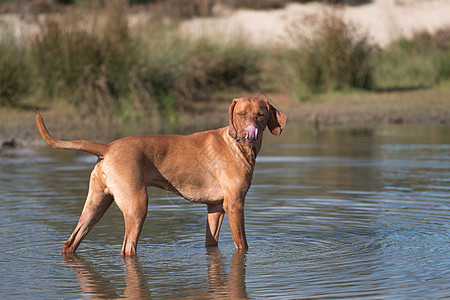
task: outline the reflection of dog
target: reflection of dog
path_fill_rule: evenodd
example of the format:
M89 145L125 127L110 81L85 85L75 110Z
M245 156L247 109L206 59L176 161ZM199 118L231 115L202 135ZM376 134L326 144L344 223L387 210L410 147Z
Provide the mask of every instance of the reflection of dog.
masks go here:
M193 202L203 203L207 204L208 210L206 239L206 246L217 246L219 233L224 214L226 212L236 249L248 249L244 226L244 198L250 186L256 157L262 142L262 135L266 125L276 137L280 134L286 122L286 116L265 100L248 97L234 100L229 109L230 125L216 130L200 132L186 136L168 135L136 136L119 139L107 145L83 140L63 141L52 138L46 128L41 115L37 112L36 119L39 131L43 139L53 148L79 150L97 155L99 159L90 177L89 192L79 221L74 231L63 247L63 253L73 253L87 234L103 215L114 200L123 213L125 222L125 235L121 255L127 256L136 254L138 240L147 212L148 199L146 186L154 186L171 191Z
M79 281L83 296L89 295L90 297L95 299L102 298L114 299L118 298L139 299L151 299L150 290L148 286L148 279L142 274L141 265L136 257L124 257L122 258L125 271L126 287L122 295L117 293L119 289L116 288L113 283L105 278L96 270L95 266L79 257L73 253L64 254L63 257L69 268L75 271Z
M208 253L208 258L209 262L208 267L209 287L208 294L209 298L214 299L218 298L241 299L248 299L245 282L246 264L246 253L241 251L237 251L232 255L231 264L227 264L226 256L225 258L217 248L209 248ZM228 266L231 270L226 270Z
M208 284L199 284L197 279L195 283L187 284L189 280L173 287L171 298L202 298L213 299L217 298L244 299L248 299L245 282L246 264L245 265L246 253L241 251L236 251L232 256L230 265L228 259L220 252L218 248L208 248L207 252L208 266ZM132 257L122 257L126 286L122 294L119 294L123 287L119 287L113 282L103 277L96 266L73 253L63 255L66 265L75 272L79 283L82 296L89 295L90 298L106 298L151 299L151 295L150 286L153 284L151 278L145 273L141 263L136 256ZM162 272L159 279L163 278L168 275ZM170 274L170 269L166 271ZM171 291L164 290L166 293Z

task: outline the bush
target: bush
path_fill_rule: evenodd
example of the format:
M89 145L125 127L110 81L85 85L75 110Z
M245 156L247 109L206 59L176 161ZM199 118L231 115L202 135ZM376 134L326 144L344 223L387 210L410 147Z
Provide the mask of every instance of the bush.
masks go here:
M23 48L19 46L16 40L9 34L4 32L0 39L0 106L7 105L19 105L19 102L24 95L29 91L29 74L27 66L25 62L25 52Z
M184 19L191 18L197 16L211 16L213 10L214 0L166 0L159 3L165 14L177 19Z
M150 114L168 120L171 126L176 126L178 109L185 109L197 101L206 99L217 90L232 89L251 89L255 87L260 73L258 54L240 41L226 43L202 39L194 40L183 38L173 29L160 23L148 22L133 29L133 35L129 32L125 9L115 2L102 11L97 26L88 27L80 21L70 22L66 19L49 18L42 26L41 34L30 42L29 51L34 72L36 87L42 97L49 99L63 99L75 105L87 108L91 111L109 114L119 114L126 118L136 118Z
M243 8L260 10L269 9L275 9L284 7L289 1L287 0L257 0L259 1L251 0L221 0L223 1L219 1L224 4L233 8Z
M301 3L316 2L323 2L327 4L334 5L356 5L365 4L371 1L366 0L219 0L219 2L225 5L229 6L233 8L242 8L259 10L276 9L284 7L287 4L293 2Z
M191 99L205 97L215 91L233 88L238 89L252 90L256 87L261 70L260 65L259 55L257 50L245 45L242 41L236 40L226 43L213 41L205 39L200 39L192 42L185 56L181 58L180 64L182 68L183 77L179 83L178 89L184 98Z
M339 17L337 13L330 12L318 19L318 25L311 35L307 36L301 33L301 27L294 27L293 35L296 47L289 56L294 76L295 92L298 97L302 98L314 93L337 90L348 88L360 88L367 89L371 87L372 81L372 72L373 68L371 60L373 49L366 36L358 34L355 26L346 23Z
M411 40L403 38L394 42L386 49L378 53L377 58L378 63L374 73L375 83L375 88L388 90L421 88L430 87L444 80L450 79L450 28L438 30L435 34L424 32L416 33Z
M41 34L33 39L30 44L30 53L34 68L37 88L42 97L53 99L63 98L76 105L84 104L92 108L117 108L117 99L128 92L128 75L135 62L134 46L128 34L128 27L126 16L121 8L117 6L108 8L105 24L99 28L86 29L77 22L71 24L65 20L59 20L55 18L48 18L41 27Z

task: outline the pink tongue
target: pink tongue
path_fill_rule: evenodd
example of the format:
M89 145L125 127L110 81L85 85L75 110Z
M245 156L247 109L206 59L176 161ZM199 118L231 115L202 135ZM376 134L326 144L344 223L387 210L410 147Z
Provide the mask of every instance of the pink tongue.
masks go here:
M245 139L249 141L255 141L257 138L258 133L258 129L254 126L252 125L248 125L246 128L246 134Z

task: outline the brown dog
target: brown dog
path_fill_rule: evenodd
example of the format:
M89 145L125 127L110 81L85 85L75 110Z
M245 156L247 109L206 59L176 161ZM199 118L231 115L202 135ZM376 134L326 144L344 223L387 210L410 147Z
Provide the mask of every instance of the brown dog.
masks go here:
M148 201L147 186L155 186L175 193L193 202L207 204L208 212L206 234L206 246L216 246L224 214L227 214L232 235L236 249L247 249L244 222L244 200L251 183L256 156L261 147L263 132L266 127L276 136L280 135L286 122L286 116L263 99L249 97L234 99L229 109L230 125L216 130L200 132L188 136L168 135L135 136L119 139L107 145L83 140L63 141L52 138L47 130L41 115L36 110L36 122L42 138L52 147L62 149L81 150L98 156L98 161L91 174L88 195L78 223L74 231L63 247L62 253L74 253L82 240L99 220L114 201L123 212L125 223L125 235L121 255L126 256L136 255L137 244L147 212Z

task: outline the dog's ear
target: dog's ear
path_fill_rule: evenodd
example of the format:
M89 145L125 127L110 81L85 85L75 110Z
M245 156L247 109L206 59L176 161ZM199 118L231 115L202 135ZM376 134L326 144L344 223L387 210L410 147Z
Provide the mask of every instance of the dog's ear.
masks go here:
M234 139L238 138L237 137L237 134L236 129L234 125L233 115L234 109L239 99L234 99L229 109L229 123L228 134Z
M286 123L287 119L286 115L281 111L277 109L269 103L267 102L269 114L269 119L267 123L267 126L273 135L278 136L280 135Z

